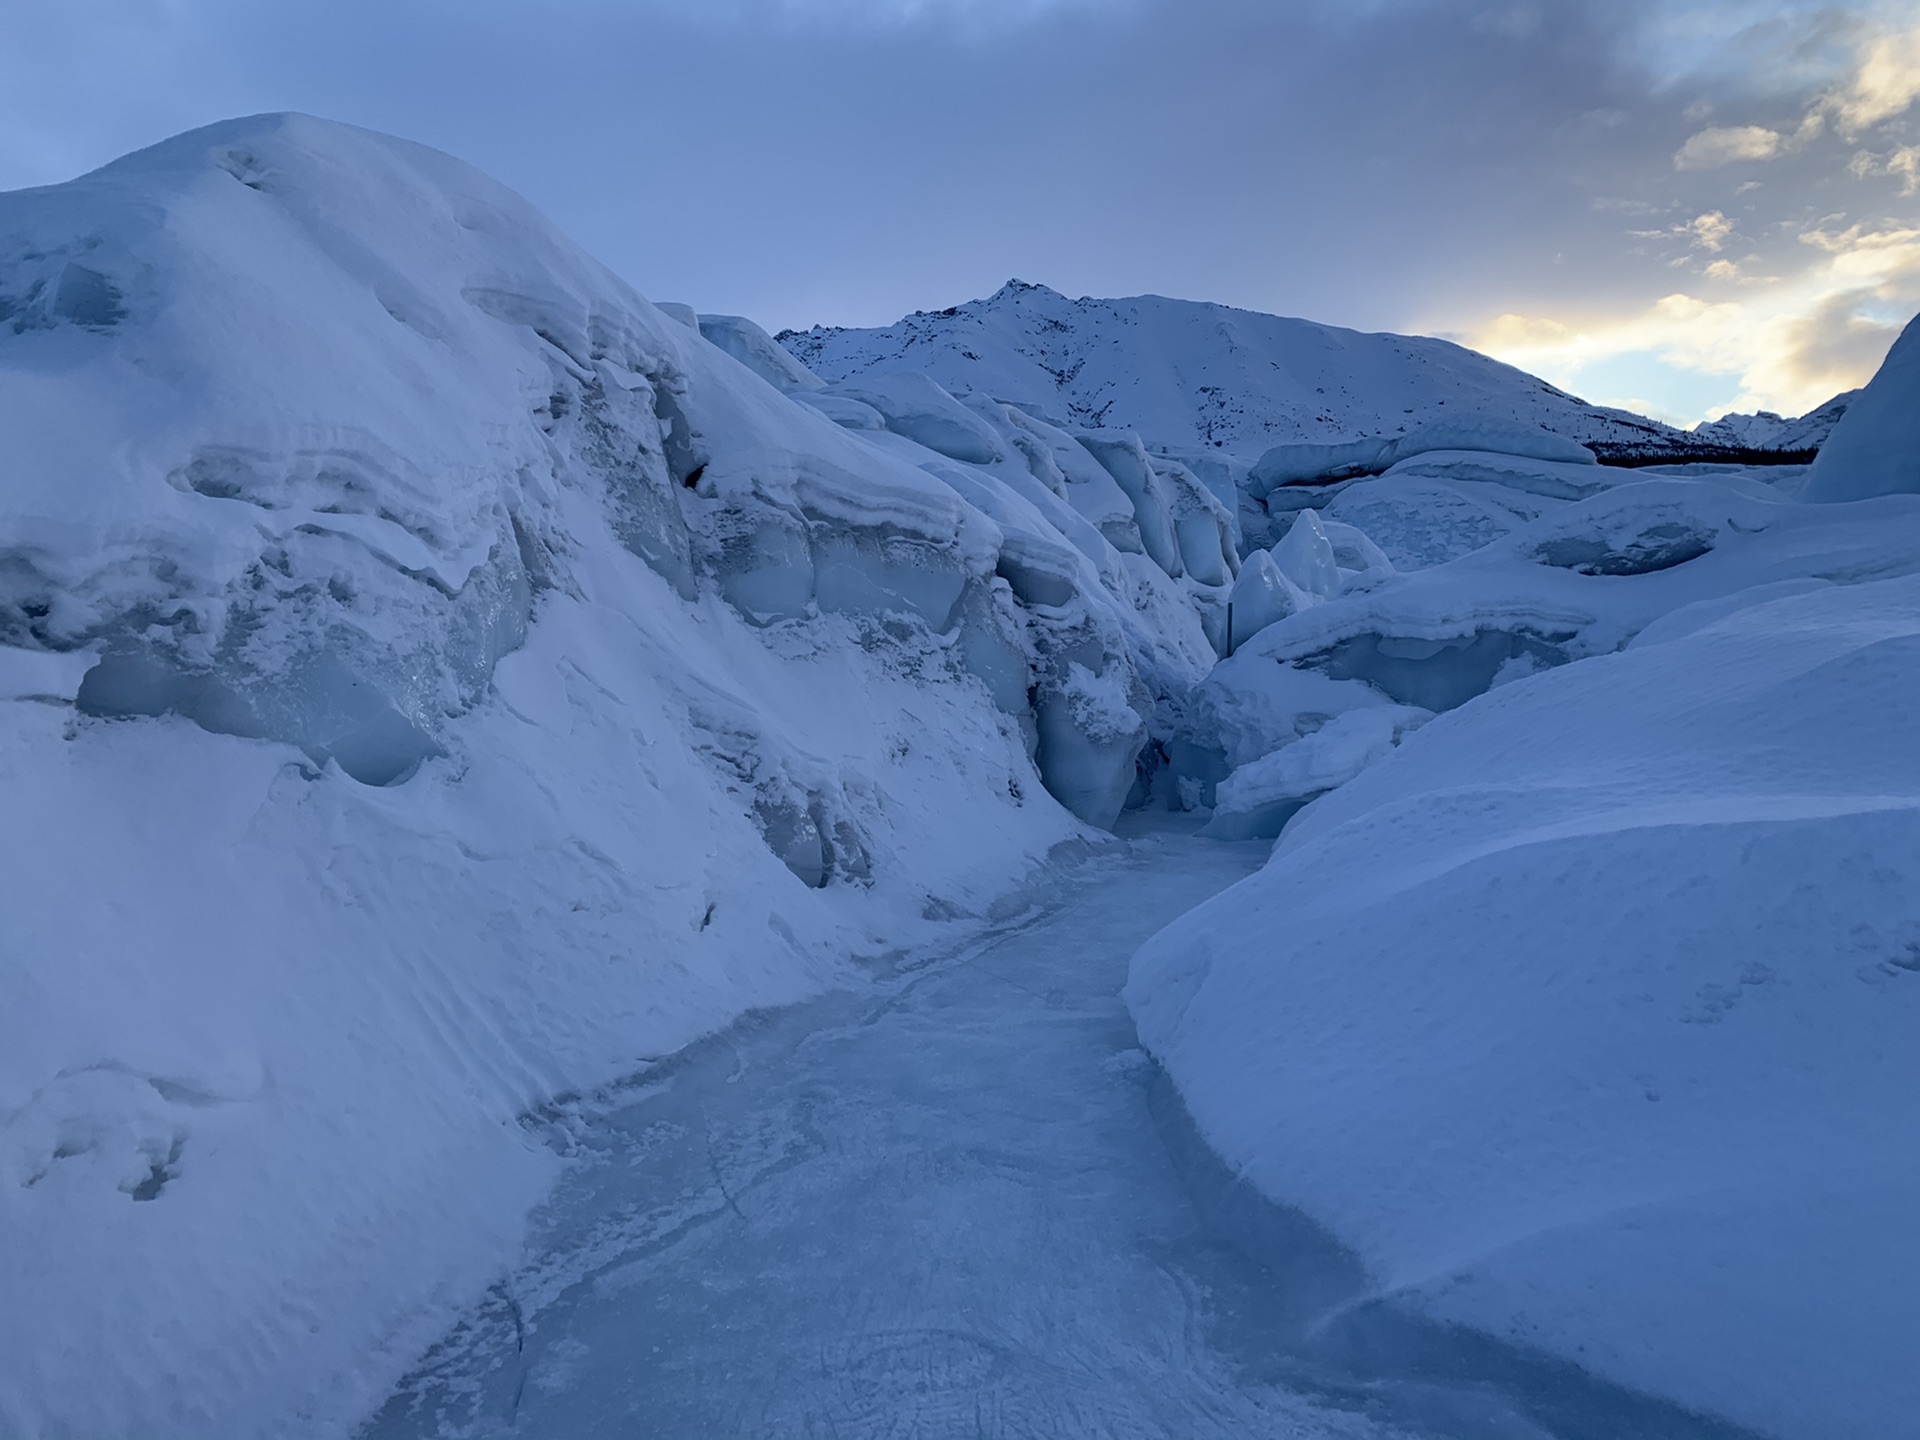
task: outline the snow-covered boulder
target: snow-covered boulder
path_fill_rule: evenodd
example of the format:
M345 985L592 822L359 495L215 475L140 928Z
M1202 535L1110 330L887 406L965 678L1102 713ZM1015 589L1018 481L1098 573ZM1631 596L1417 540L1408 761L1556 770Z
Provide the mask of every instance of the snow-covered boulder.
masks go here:
M1920 710L1920 577L1761 597L1706 624L1502 688L1428 724L1397 750L1297 815L1263 872L1171 925L1136 955L1126 994L1144 1042L1168 1069L1205 1137L1235 1174L1323 1227L1354 1253L1358 1280L1317 1332L1332 1342L1382 1308L1471 1329L1780 1440L1920 1436L1920 1372L1910 1363L1912 1298L1920 1283L1919 1201L1920 1027L1920 767L1905 718ZM1892 520L1914 539L1914 507L1854 518L1854 563L1892 555L1870 533ZM1645 587L1657 577L1592 577L1593 587ZM1839 557L1815 541L1801 558Z
M1807 501L1839 502L1900 493L1920 493L1920 317L1909 323L1868 385L1857 394L1820 449L1802 492Z

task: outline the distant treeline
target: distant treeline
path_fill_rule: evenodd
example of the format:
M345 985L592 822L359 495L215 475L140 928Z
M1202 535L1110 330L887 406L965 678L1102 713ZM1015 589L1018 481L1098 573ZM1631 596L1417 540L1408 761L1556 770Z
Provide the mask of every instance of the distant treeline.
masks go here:
M1800 465L1812 463L1818 452L1816 448L1789 450L1702 445L1694 446L1673 443L1653 444L1589 441L1587 445L1602 465L1629 467L1681 464L1722 464L1748 466Z

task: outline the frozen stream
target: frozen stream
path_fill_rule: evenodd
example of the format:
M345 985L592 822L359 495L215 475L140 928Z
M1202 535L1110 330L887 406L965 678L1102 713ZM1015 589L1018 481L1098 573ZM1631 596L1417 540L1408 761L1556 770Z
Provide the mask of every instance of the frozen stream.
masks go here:
M1038 908L958 951L919 957L874 975L871 986L748 1020L656 1068L597 1105L542 1118L551 1139L581 1157L536 1218L525 1260L426 1360L366 1431L367 1440L425 1436L630 1437L1270 1436L1671 1437L1732 1434L1484 1344L1375 1315L1309 1336L1303 1323L1358 1286L1358 1269L1315 1231L1235 1187L1208 1159L1136 1038L1118 994L1132 950L1161 924L1259 866L1268 845L1221 845L1165 832L1140 835L1044 879Z

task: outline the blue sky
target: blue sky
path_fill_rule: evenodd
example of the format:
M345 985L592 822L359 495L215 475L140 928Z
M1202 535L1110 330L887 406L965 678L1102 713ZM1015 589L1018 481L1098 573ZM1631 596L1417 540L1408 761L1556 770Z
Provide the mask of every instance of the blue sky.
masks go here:
M879 323L987 293L1013 275L1075 294L1167 293L1375 329L1444 334L1510 359L1594 400L1627 404L1688 423L1730 407L1801 410L1866 377L1920 296L1920 0L1760 4L1746 0L489 0L14 0L0 51L0 188L57 181L176 131L232 114L294 108L406 135L456 153L519 189L646 294L782 325Z

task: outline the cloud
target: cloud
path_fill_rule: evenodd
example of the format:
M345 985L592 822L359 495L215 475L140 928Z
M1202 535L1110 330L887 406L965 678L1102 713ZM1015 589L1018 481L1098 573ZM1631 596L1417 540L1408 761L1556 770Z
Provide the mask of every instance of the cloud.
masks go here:
M1738 162L1768 160L1781 153L1785 140L1779 132L1757 125L1717 127L1700 131L1689 137L1673 157L1673 168L1683 171L1711 169Z
M1683 226L1676 227L1679 232L1689 236L1696 247L1712 252L1718 252L1723 249L1727 240L1734 232L1734 224L1718 209L1700 215Z
M1861 45L1853 72L1843 85L1824 98L1820 107L1834 118L1843 134L1851 137L1903 114L1920 98L1920 24L1905 30L1874 35Z
M1825 224L1808 228L1796 237L1809 258L1795 274L1749 279L1739 298L1713 302L1685 292L1673 292L1634 312L1595 314L1576 319L1508 313L1467 336L1467 343L1583 394L1583 378L1615 373L1622 357L1645 357L1646 381L1659 384L1658 370L1729 378L1738 393L1716 411L1765 409L1800 414L1840 391L1866 383L1920 300L1920 227L1852 225L1839 229ZM1737 278L1732 262L1718 261L1708 268L1709 279ZM1593 394L1601 403L1623 403L1619 397Z

